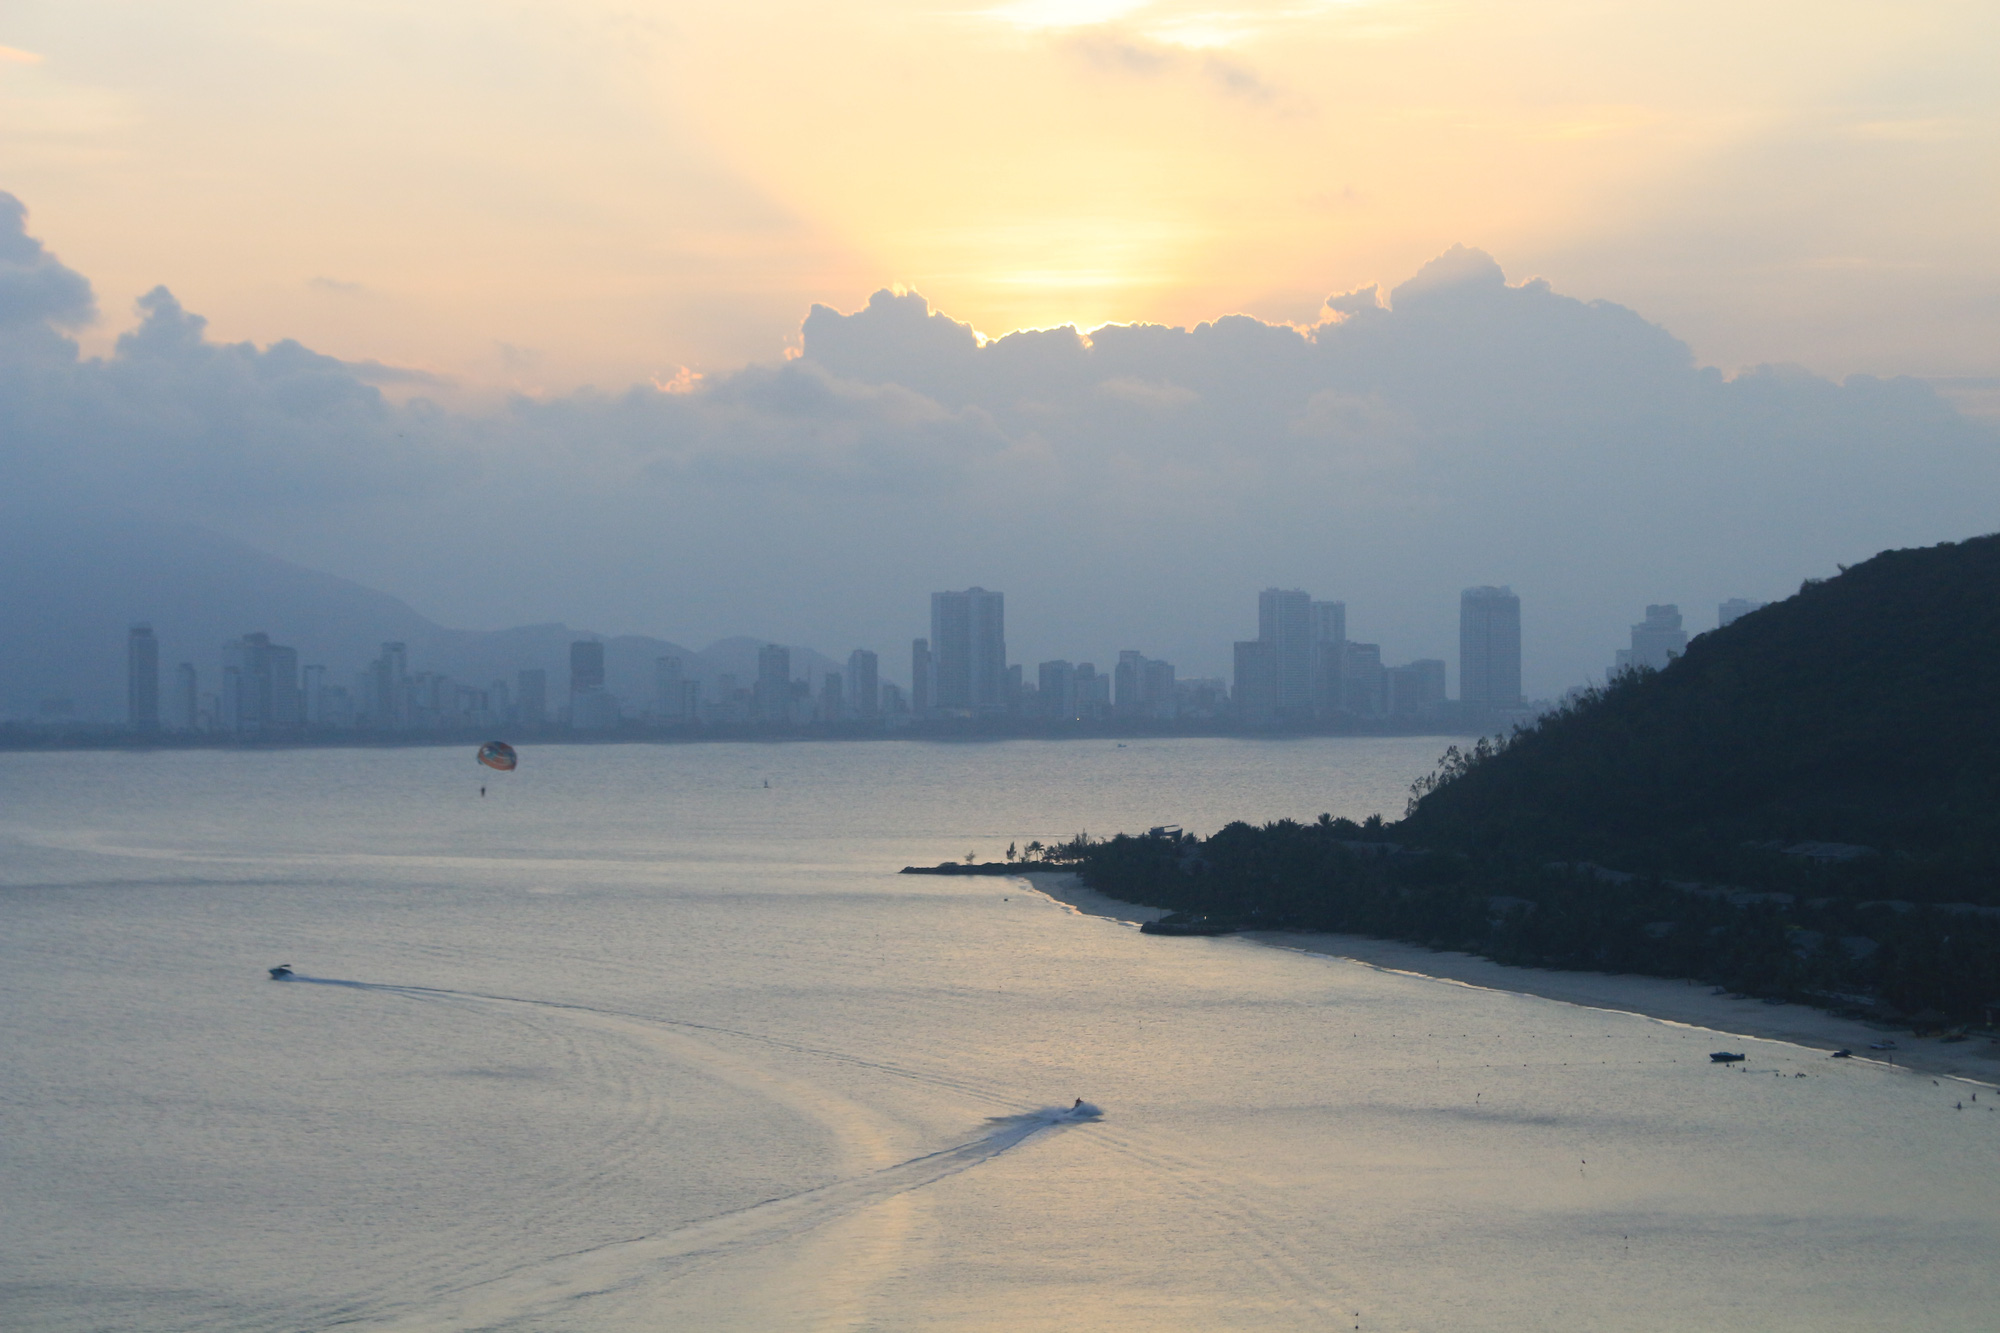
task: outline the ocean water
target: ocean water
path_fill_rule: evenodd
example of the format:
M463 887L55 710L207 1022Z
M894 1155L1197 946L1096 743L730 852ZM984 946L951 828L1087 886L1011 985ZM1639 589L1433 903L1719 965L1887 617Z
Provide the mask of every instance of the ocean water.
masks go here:
M1408 739L526 747L513 775L479 771L466 749L0 756L0 1325L11 1330L434 1329L1966 1329L1995 1327L2000 1269L2000 1093L1776 1044L1383 971L1230 939L1159 939L1074 911L1010 880L897 876L899 866L1170 821L1204 833L1235 817L1394 814L1443 743ZM1723 1044L1750 1056L1733 1071L1705 1058Z

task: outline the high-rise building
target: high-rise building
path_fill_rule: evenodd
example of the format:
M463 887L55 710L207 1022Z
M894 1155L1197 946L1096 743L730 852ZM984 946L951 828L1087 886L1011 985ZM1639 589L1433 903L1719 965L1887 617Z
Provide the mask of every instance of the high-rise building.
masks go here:
M1243 725L1256 727L1269 726L1276 720L1278 695L1277 658L1274 641L1261 638L1256 640L1235 642L1234 649L1233 701L1237 718Z
M926 715L935 707L936 689L935 661L929 639L919 638L912 641L912 676L910 698L911 710L919 717Z
M519 669L516 679L514 718L516 725L535 727L543 725L547 719L547 671L541 668Z
M1440 659L1422 659L1407 664L1386 669L1387 709L1390 715L1398 717L1415 717L1431 715L1441 710L1446 700L1446 663Z
M131 626L128 636L128 723L134 731L145 733L157 732L160 728L159 667L158 642L150 625L143 623Z
M201 728L201 710L197 671L192 663L182 662L175 669L167 721L176 731L191 732Z
M601 642L587 640L572 642L569 657L569 693L574 696L590 689L601 688L606 686L604 647Z
M1617 652L1614 673L1636 668L1664 669L1670 661L1684 653L1688 640L1677 604L1654 604L1647 607L1645 620L1630 627L1630 648Z
M233 697L233 709L225 702L226 728L246 734L288 733L299 729L302 717L296 649L272 643L266 633L250 633L225 646L225 694Z
M1326 714L1339 709L1341 695L1340 672L1347 635L1345 603L1336 601L1314 601L1310 603L1312 657L1310 669L1312 704L1315 714Z
M1113 672L1114 686L1113 708L1115 717L1136 718L1144 715L1144 656L1138 650L1121 650Z
M931 704L940 709L969 712L997 712L1006 710L1007 666L1004 633L1004 594L975 587L962 592L938 592L931 595L931 646L935 656L936 692Z
M1280 716L1296 718L1308 715L1312 705L1313 622L1311 597L1305 591L1268 588L1259 593L1259 640L1271 643L1275 678L1275 706Z
M1357 717L1378 717L1387 711L1386 679L1379 644L1348 641L1343 647L1341 674L1341 710Z
M1175 668L1171 663L1158 659L1144 659L1142 663L1143 706L1147 716L1156 719L1171 719L1179 715Z
M1718 628L1726 627L1743 616L1762 608L1766 603L1756 602L1741 598L1733 598L1718 604Z
M1100 675L1091 662L1080 662L1074 667L1074 685L1077 717L1084 720L1100 720L1111 712L1111 675Z
M380 730L396 730L407 726L410 720L408 690L407 649L403 642L383 642L381 654L371 667L367 709L374 727Z
M1461 596L1460 637L1460 699L1472 710L1514 709L1522 705L1521 667L1520 603L1509 587L1482 586L1464 590Z
M1037 703L1042 716L1061 720L1074 720L1077 716L1076 673L1073 664L1065 660L1053 660L1038 664Z
M829 672L823 674L823 685L816 709L819 721L829 723L836 723L842 721L845 711L843 680L841 673Z
M663 656L656 659L655 684L655 714L661 722L672 723L684 720L686 707L685 679L682 659L677 656Z
M758 650L758 675L753 687L753 711L757 720L775 723L791 722L792 691L790 649L784 645L768 644Z
M871 650L856 649L849 656L846 675L849 709L854 716L865 721L874 719L880 715L880 697L877 654Z
M1114 715L1123 718L1167 719L1174 717L1178 710L1175 685L1175 669L1171 663L1146 657L1136 650L1123 650L1114 671Z

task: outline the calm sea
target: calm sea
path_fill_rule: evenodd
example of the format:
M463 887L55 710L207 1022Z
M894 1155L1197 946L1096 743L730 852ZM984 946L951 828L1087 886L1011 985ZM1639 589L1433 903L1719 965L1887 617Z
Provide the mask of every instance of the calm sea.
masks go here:
M1156 938L1072 911L1010 880L898 877L898 866L1173 821L1205 834L1232 818L1394 815L1440 740L1157 741L528 747L511 776L476 769L469 749L0 756L0 1325L12 1330L431 1329L1973 1329L2000 1319L2000 1117L1988 1092L1783 1046L1223 940ZM1724 1042L1751 1057L1735 1071L1706 1060Z

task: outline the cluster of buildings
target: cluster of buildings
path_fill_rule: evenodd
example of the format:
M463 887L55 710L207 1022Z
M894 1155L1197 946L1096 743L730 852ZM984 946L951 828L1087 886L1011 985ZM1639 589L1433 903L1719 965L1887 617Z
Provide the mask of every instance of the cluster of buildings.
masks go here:
M1670 661L1684 653L1689 640L1678 604L1655 604L1647 606L1645 619L1630 626L1630 647L1616 650L1610 674L1614 677L1636 669L1663 670ZM1717 628L1724 627L1767 604L1733 597L1718 605Z
M193 663L182 662L162 679L158 643L149 624L132 626L128 642L129 720L137 732L215 733L246 738L281 738L311 733L457 733L504 728L604 733L633 727L892 730L932 723L969 722L1061 730L1066 724L1206 723L1260 729L1353 725L1480 725L1522 709L1519 599L1506 588L1468 588L1460 604L1460 699L1447 698L1446 662L1436 659L1385 665L1379 645L1348 639L1345 603L1315 600L1304 590L1265 589L1258 598L1258 636L1234 647L1234 679L1179 677L1173 663L1126 649L1110 664L1062 659L1040 662L1032 676L1006 656L1004 593L976 588L931 594L929 636L912 641L908 689L881 678L877 653L861 648L816 681L795 678L791 649L774 643L760 648L754 678L709 671L676 655L654 660L650 699L620 698L608 687L604 643L588 638L569 645L567 681L551 683L548 670L532 667L476 688L439 672L413 669L406 644L394 642L344 684L333 681L325 665L300 663L297 651L256 632L225 644L218 673L205 680Z
M439 672L411 672L405 643L383 643L381 655L355 676L350 687L330 683L325 665L300 666L296 649L273 643L266 633L251 633L223 645L221 669L206 682L193 663L181 662L162 680L157 640L150 624L133 625L128 636L128 716L131 727L139 732L213 733L280 738L310 732L367 730L387 732L455 731L509 724L543 725L548 719L546 671L520 670L514 685L498 680L484 690L468 687Z

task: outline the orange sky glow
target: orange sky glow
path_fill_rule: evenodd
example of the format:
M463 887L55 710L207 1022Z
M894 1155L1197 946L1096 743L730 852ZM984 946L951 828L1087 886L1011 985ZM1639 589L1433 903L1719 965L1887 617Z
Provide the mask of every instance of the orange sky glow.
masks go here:
M107 346L138 294L164 281L223 338L300 340L330 353L426 367L469 387L555 392L586 382L610 387L779 357L812 301L852 310L875 288L900 284L991 336L1021 327L1149 321L1185 324L1233 312L1310 324L1330 293L1401 280L1454 242L1477 246L1570 294L1630 304L1722 366L1793 360L1821 372L2000 375L2000 269L1985 235L2000 202L2000 91L1990 76L2000 11L1975 3L1460 3L1414 0L1208 5L1133 0L695 4L252 3L200 0L157 6L27 0L0 22L0 185L28 203L37 235L96 283L104 316L85 345Z

